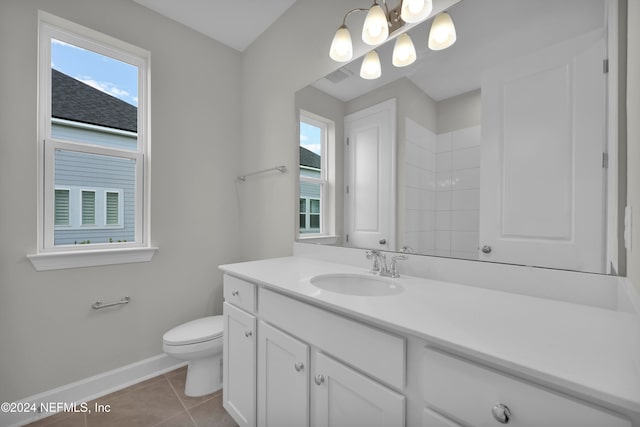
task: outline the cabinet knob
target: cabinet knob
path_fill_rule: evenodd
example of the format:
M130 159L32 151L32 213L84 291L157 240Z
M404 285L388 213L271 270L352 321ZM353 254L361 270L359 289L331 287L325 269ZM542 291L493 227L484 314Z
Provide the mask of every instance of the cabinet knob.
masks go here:
M239 295L239 291L237 290L233 291L232 292L232 296L237 296Z
M325 379L324 375L320 374L317 374L314 379L315 383L319 386L324 383Z
M492 409L492 414L495 420L502 424L507 424L511 417L511 412L509 408L504 404L498 403Z
M482 252L486 254L488 254L492 252L492 250L491 246L487 245L484 245L481 249Z
M303 370L304 368L304 363L302 362L296 362L294 366L296 371L299 372Z
M250 331L246 331L245 333L245 337L249 338L250 337L252 336L252 332Z
M379 240L379 244L381 245L385 245L387 243L386 239L382 238L384 239Z

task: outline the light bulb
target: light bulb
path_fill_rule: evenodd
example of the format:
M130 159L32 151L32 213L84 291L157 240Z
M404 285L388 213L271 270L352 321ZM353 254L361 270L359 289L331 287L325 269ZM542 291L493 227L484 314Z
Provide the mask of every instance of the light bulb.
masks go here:
M345 25L342 25L336 32L332 42L329 55L334 61L341 62L345 62L351 60L353 56L353 48L351 36L349 31Z
M429 37L428 47L432 50L440 50L448 48L456 42L456 31L452 20L449 14L445 12L443 12L437 15L432 24Z
M407 66L415 62L417 56L415 48L413 43L411 39L408 34L404 33L398 37L395 42L392 61L393 65L397 67L402 67Z
M401 15L402 20L408 23L414 23L419 22L427 18L432 11L433 7L432 0L402 0Z
M363 79L378 79L381 75L381 66L378 53L374 50L366 54L361 66L360 75Z
M374 4L369 10L365 19L362 32L362 40L369 45L377 45L382 43L388 38L389 32L389 28L387 18L382 8L378 4Z

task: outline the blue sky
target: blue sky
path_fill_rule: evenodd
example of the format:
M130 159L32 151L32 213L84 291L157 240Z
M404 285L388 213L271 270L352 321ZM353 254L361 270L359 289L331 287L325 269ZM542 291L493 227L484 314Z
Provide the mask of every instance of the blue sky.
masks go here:
M321 129L317 127L304 122L300 122L300 145L305 148L321 156Z
M135 106L138 106L138 98L137 67L91 51L53 39L51 49L52 68L57 70L89 85Z

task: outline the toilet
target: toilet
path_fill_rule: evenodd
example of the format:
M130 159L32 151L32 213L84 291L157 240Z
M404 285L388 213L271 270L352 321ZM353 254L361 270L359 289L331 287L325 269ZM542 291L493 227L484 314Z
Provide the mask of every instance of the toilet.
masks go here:
M222 388L222 369L223 329L223 319L221 315L201 318L180 325L166 332L163 336L163 351L168 355L177 359L188 361L187 375L185 389L185 395L193 397L206 395Z

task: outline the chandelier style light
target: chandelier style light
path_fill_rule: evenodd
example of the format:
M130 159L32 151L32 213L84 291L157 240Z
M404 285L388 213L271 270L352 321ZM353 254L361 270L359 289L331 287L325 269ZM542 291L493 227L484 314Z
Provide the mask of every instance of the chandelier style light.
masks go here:
M349 62L353 56L353 45L351 35L346 25L347 17L356 12L367 12L362 31L362 41L368 45L375 46L382 44L389 38L389 34L394 32L407 23L414 23L421 22L429 16L433 9L432 0L401 0L400 5L394 9L389 10L386 0L381 0L382 5L378 4L378 0L373 0L373 5L368 9L358 8L348 11L343 18L343 22L336 32L332 41L329 54L334 61L341 62ZM443 12L436 16L431 28L428 45L431 50L441 50L451 46L456 40L456 31L449 13ZM393 51L392 64L397 67L403 67L412 64L417 58L416 50L412 41L408 34L403 33L396 39ZM372 50L365 57L361 66L360 77L367 79L375 79L381 77L381 67L379 57L376 51Z

